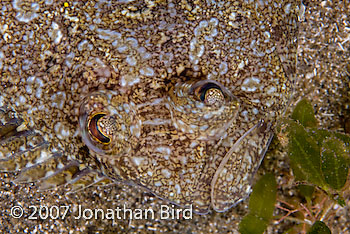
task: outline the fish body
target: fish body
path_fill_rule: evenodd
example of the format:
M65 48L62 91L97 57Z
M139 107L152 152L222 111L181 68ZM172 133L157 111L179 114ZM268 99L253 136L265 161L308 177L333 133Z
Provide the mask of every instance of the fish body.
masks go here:
M44 188L68 183L84 186L103 181L116 181L144 187L156 195L172 203L187 207L192 206L197 213L207 213L211 208L219 212L225 211L247 197L251 190L252 179L261 162L270 142L277 119L283 114L291 95L296 61L298 1L137 1L121 1L57 2L46 1L39 3L30 3L26 1L14 1L10 4L2 4L1 19L0 64L1 75L0 98L0 170L5 171L21 171L18 182L42 181Z

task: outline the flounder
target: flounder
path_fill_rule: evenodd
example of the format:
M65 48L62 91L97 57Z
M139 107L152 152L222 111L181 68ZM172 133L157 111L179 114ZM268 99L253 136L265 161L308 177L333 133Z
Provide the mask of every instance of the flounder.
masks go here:
M16 0L9 4L1 3L0 24L1 28L0 55L1 84L0 91L0 171L20 171L17 182L37 181L43 189L71 183L74 190L101 182L120 182L143 187L157 196L175 204L186 207L192 206L197 213L205 214L212 209L219 212L226 211L249 195L254 174L259 166L271 140L276 121L284 112L291 95L296 62L298 1L255 0L225 1L150 1L134 0L71 2L42 1L38 3Z

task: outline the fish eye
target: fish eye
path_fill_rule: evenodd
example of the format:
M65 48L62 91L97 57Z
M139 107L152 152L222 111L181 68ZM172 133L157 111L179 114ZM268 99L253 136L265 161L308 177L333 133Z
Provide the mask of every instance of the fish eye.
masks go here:
M182 132L190 134L201 140L206 140L219 139L232 124L235 120L240 108L240 100L221 84L214 80L207 79L198 81L191 80L184 82L179 82L169 88L167 102L167 106L170 110L173 126Z
M99 143L105 144L109 144L111 141L111 140L107 135L104 127L106 120L106 114L102 113L98 113L93 115L89 121L88 126L89 133L92 137L95 140Z
M218 85L214 83L208 82L196 88L194 91L195 96L201 101L205 103L206 105L211 106L215 106L213 105L220 106L224 103L225 99L225 96L222 90Z
M83 141L91 151L103 156L120 156L129 152L137 143L137 138L140 137L142 127L142 123L139 117L136 115L135 104L131 102L125 102L117 92L105 90L91 93L82 99L79 111L79 130Z

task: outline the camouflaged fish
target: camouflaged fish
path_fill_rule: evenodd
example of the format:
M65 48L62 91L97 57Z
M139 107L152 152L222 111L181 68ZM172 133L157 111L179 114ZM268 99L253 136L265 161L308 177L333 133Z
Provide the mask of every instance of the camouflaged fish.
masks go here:
M17 182L37 181L43 189L70 183L75 190L103 181L121 182L143 187L159 197L184 207L192 206L197 213L207 213L211 209L220 212L225 211L247 197L251 190L252 179L263 158L272 137L276 119L283 114L291 95L296 59L298 1L255 0L225 1L151 1L133 0L73 2L53 1L36 2L15 0L8 3L0 2L0 65L1 75L0 98L0 171L20 171Z

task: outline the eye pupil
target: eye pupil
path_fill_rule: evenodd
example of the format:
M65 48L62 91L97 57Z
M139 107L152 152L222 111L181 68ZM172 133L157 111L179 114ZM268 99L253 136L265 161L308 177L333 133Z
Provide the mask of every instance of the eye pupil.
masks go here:
M201 101L208 105L220 105L224 102L225 98L221 89L219 86L213 83L206 83L200 90L200 95L199 97Z
M224 99L224 97L221 91L221 90L213 88L206 90L205 98L204 102L209 105L212 105L219 104L223 103Z
M106 144L110 143L110 138L104 135L100 130L99 125L99 121L106 115L104 114L97 114L93 116L90 121L88 127L90 133L95 139L96 140L102 143Z

